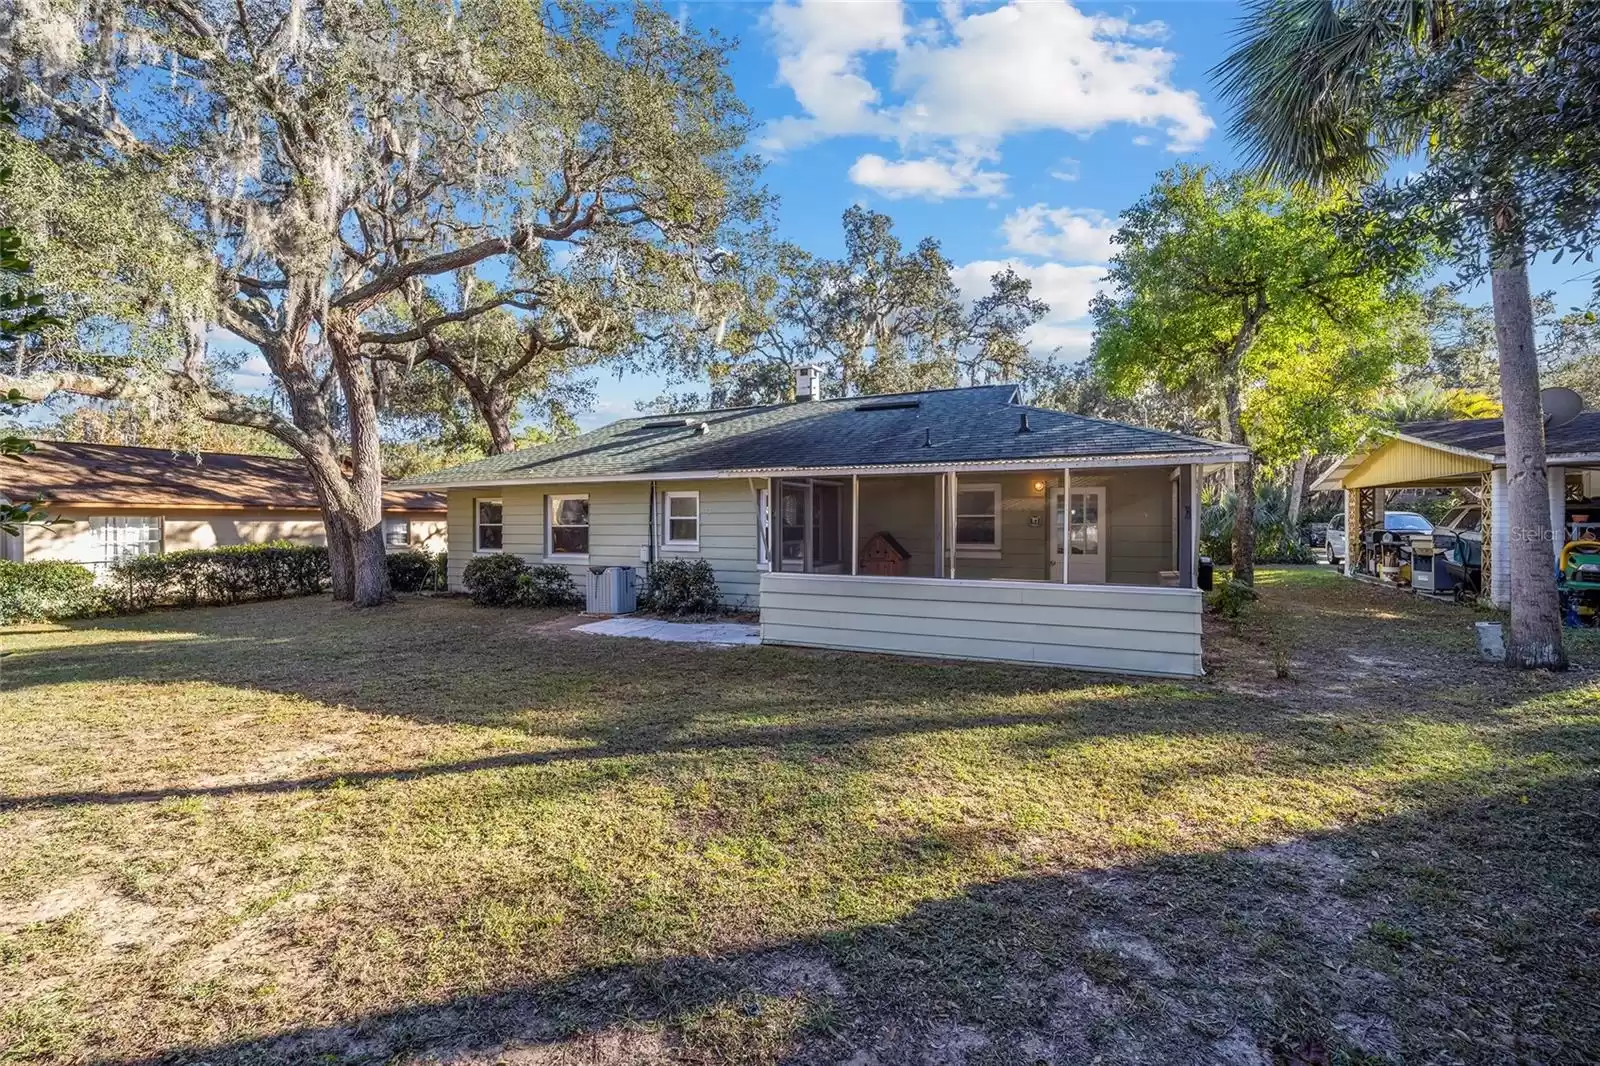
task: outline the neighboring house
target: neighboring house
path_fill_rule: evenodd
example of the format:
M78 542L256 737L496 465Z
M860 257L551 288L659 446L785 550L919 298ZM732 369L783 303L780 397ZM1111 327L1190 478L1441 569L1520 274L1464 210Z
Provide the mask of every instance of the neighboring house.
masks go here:
M1311 486L1313 490L1344 490L1348 549L1342 553L1347 574L1353 575L1368 567L1362 553L1365 532L1383 527L1388 492L1401 489L1455 488L1477 493L1481 506L1483 588L1494 606L1509 604L1509 572L1494 565L1494 545L1510 537L1508 510L1505 506L1507 469L1503 422L1499 419L1413 422L1374 436L1365 446L1345 456ZM1552 528L1562 530L1552 548L1552 590L1555 560L1566 540L1600 536L1600 411L1584 411L1565 424L1547 427L1545 434Z
M322 518L304 464L296 459L254 455L176 452L168 449L40 440L25 461L0 464L0 493L17 500L45 497L47 513L60 520L48 525L26 524L18 537L0 534L0 557L15 561L62 560L100 568L124 556L282 540L302 544L325 544ZM437 552L445 547L445 499L439 494L405 489L385 493L385 538L391 549L413 547Z
M1006 385L630 418L581 436L406 479L404 486L448 490L451 587L460 587L463 568L474 553L512 552L532 562L571 566L637 565L659 559L705 559L730 605L760 609L764 642L1191 676L1200 674L1200 596L1196 584L1198 486L1203 468L1242 459L1242 450L1215 442L1021 405L1016 387ZM801 396L813 378L801 373Z

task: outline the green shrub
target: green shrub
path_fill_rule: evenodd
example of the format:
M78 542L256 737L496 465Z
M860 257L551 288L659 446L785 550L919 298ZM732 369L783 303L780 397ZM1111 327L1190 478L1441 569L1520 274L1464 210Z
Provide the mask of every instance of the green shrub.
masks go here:
M1207 604L1219 616L1230 619L1238 619L1248 605L1257 599L1258 595L1250 584L1229 577L1219 583L1206 597Z
M647 569L646 589L641 597L641 606L650 611L672 615L709 614L717 612L721 606L720 593L712 566L706 560L664 560L653 563Z
M1287 519L1287 499L1283 486L1260 479L1257 484L1255 516L1256 535L1255 560L1257 564L1307 563L1315 562L1315 554L1305 541L1304 528L1309 512L1302 513L1298 527L1290 529ZM1215 498L1204 503L1201 516L1201 554L1209 556L1219 565L1232 564L1232 541L1236 502L1232 491L1223 491Z
M106 599L117 611L140 612L166 600L169 589L175 584L173 571L169 568L169 556L159 555L130 556L113 563L108 572L109 580L105 588ZM198 594L184 601L190 604L198 602Z
M0 623L62 619L99 613L104 605L93 574L88 568L74 563L49 561L25 562L0 561Z
M326 547L276 543L187 550L158 555L132 556L111 565L105 595L117 610L137 612L159 605L195 606L209 604L231 604L253 599L271 599L320 593L326 585L330 574Z
M475 557L467 563L463 573L463 584L474 603L483 606L501 607L516 606L521 602L521 579L529 574L529 569L522 559L512 554L497 553Z
M325 546L306 546L296 548L283 556L282 561L283 574L289 595L309 595L321 593L331 581L331 565L328 550Z
M391 588L397 592L416 592L422 589L434 572L434 559L428 553L418 550L410 549L389 553L385 559Z
M483 606L505 607L518 606L537 607L574 606L582 603L582 597L570 572L566 567L554 564L544 564L530 567L520 557L509 554L494 554L476 557L469 562L463 571L463 585L475 604Z
M566 567L556 564L545 564L532 567L519 577L520 601L522 605L534 607L569 607L583 605L583 598L570 571Z

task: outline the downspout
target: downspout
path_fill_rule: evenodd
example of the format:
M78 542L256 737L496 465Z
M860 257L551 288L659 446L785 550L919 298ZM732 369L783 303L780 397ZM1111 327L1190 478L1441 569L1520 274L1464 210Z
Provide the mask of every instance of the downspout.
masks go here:
M649 483L649 502L647 512L647 538L646 553L647 567L652 566L656 560L656 540L655 535L657 499L657 483L652 479Z

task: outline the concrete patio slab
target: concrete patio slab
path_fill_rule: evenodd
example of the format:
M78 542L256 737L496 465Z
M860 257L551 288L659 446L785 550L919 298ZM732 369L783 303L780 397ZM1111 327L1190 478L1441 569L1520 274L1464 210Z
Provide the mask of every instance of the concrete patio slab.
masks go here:
M760 644L760 630L758 625L737 623L699 623L677 622L648 618L623 617L619 616L600 620L575 627L573 631L607 636L635 638L726 647Z

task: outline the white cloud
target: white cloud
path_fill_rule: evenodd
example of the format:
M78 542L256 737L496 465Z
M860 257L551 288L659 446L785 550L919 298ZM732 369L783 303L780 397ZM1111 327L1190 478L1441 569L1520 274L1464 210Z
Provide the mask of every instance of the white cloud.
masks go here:
M1060 357L1067 359L1079 358L1088 352L1092 339L1092 329L1087 320L1090 302L1105 285L1105 268L1097 265L1070 265L1054 262L1032 265L1015 260L979 260L962 265L952 270L952 278L966 299L973 300L988 292L991 277L1009 266L1031 281L1033 295L1051 306L1047 317L1029 329L1027 340L1037 354L1045 355L1059 349Z
M779 81L789 86L808 119L783 118L770 126L763 146L771 150L799 147L837 132L886 132L889 123L875 109L880 101L879 92L865 76L864 57L871 53L899 50L907 34L899 1L845 3L814 0L775 3L766 20L777 45Z
M1080 176L1080 161L1070 157L1064 157L1049 173L1050 177L1065 182L1073 182L1078 180Z
M1008 135L1046 129L1086 135L1122 122L1165 132L1170 149L1184 152L1200 145L1215 126L1196 93L1173 85L1174 54L1149 42L1166 31L1160 24L1083 13L1066 0L1032 0L965 15L958 5L943 5L938 14L912 25L901 2L844 4L831 0L779 0L767 19L779 57L779 80L790 87L803 114L781 119L770 127L763 145L774 152L837 135L877 135L914 146L958 140L996 145ZM867 58L887 54L889 101L868 76Z
M1006 218L1001 227L1009 251L1024 255L1081 261L1101 261L1113 254L1111 239L1118 229L1118 222L1097 211L1073 209L1069 207L1055 208L1040 203L1017 210Z
M956 156L944 159L929 157L890 161L880 155L869 153L858 158L849 170L849 179L857 185L874 190L892 199L916 197L932 200L955 198L995 196L1003 194L1006 177L1004 173L982 169L981 158Z

